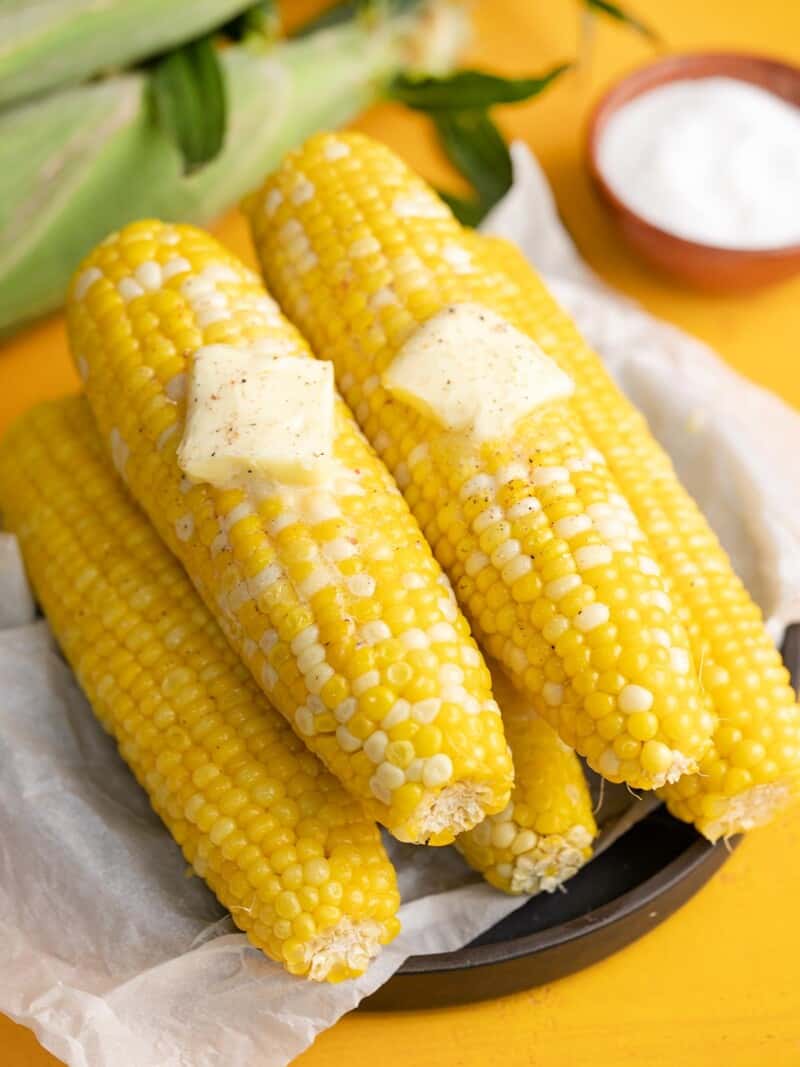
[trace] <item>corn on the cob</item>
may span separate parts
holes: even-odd
[[[339,126],[371,103],[392,75],[408,63],[425,66],[430,62],[447,68],[465,38],[463,12],[436,0],[429,4],[391,6],[384,19],[354,19],[265,50],[237,44],[220,52],[229,119],[222,151],[208,164],[187,174],[174,142],[153,118],[147,69],[133,70],[60,89],[0,109],[0,335],[62,303],[71,273],[90,249],[110,231],[135,219],[155,214],[171,219],[201,223],[216,217],[259,181],[289,147],[319,129]],[[95,54],[96,39],[85,35],[58,49],[52,60],[25,65],[25,72],[40,82],[58,71],[65,52]],[[232,8],[231,0],[181,1],[185,18],[198,25],[213,5],[220,21]],[[168,43],[167,15],[150,20],[144,35],[153,44]],[[120,14],[120,0],[114,0],[115,12],[109,15],[109,5],[80,2],[96,19],[114,21]],[[14,93],[16,80],[0,58],[0,98]],[[43,8],[64,7],[66,0],[51,0],[46,4],[24,5],[34,22]],[[139,13],[144,0],[126,0],[128,10],[144,26],[149,21]],[[2,55],[8,58],[8,35],[0,33]],[[103,54],[103,69],[108,69],[109,57]]]
[[[788,673],[768,633],[761,616],[697,505],[680,483],[668,457],[649,432],[645,420],[614,384],[598,356],[591,351],[568,316],[562,311],[520,252],[502,240],[473,236],[475,254],[497,287],[499,306],[546,350],[576,381],[575,406],[592,437],[605,451],[610,465],[650,541],[669,586],[675,609],[688,631],[701,682],[710,697],[719,722],[711,747],[700,763],[699,773],[666,787],[663,794],[670,810],[679,818],[693,823],[711,841],[762,825],[800,792],[800,713]]]
[[[591,797],[581,764],[574,751],[563,743],[555,730],[534,711],[530,701],[520,694],[497,667],[492,672],[495,696],[501,708],[505,730],[515,764],[515,783],[510,803],[503,812],[490,816],[477,826],[457,839],[456,845],[467,861],[495,887],[513,894],[534,894],[541,891],[552,892],[565,882],[591,857],[593,841],[597,833]]]
[[[471,449],[387,394],[379,377],[417,326],[448,305],[467,301],[498,309],[493,286],[464,247],[464,232],[432,191],[385,148],[356,134],[319,135],[291,155],[247,205],[264,273],[278,299],[318,353],[335,362],[339,385],[366,433],[396,477],[482,642],[561,734],[602,776],[644,788],[658,787],[696,769],[715,723],[700,693],[686,633],[674,613],[646,538],[614,481],[603,456],[592,445],[568,399],[545,405],[518,423],[512,440]]]
[[[88,407],[82,398],[71,398],[35,408],[16,425],[0,448],[0,506],[9,525],[17,534],[37,596],[99,719],[118,742],[120,751],[197,874],[204,878],[254,944],[294,973],[336,981],[362,973],[372,955],[398,931],[396,879],[374,823],[300,742],[283,719],[264,699],[196,594],[180,566],[133,503],[107,463]]]
[[[266,694],[369,813],[403,840],[443,844],[508,803],[512,767],[488,673],[454,597],[396,487],[359,432],[348,409],[337,399],[335,452],[336,474],[329,485],[298,502],[296,488],[254,480],[243,488],[224,491],[183,478],[175,456],[185,415],[185,375],[200,345],[261,342],[298,357],[312,358],[305,341],[283,318],[254,275],[204,232],[148,221],[129,226],[100,245],[76,274],[68,304],[70,341],[101,433],[120,473],[172,551],[179,557],[216,618]]]
[[[0,61],[0,104],[7,106],[11,101],[61,85],[85,80],[104,71],[116,69],[155,54],[162,54],[175,45],[202,36],[249,7],[249,0],[167,0],[106,0],[101,4],[88,4],[83,0],[46,0],[36,4],[3,3],[0,7],[0,40],[4,41]]]

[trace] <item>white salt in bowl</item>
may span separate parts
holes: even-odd
[[[737,53],[694,53],[668,57],[639,69],[618,83],[602,97],[591,118],[588,130],[588,164],[594,183],[628,243],[651,264],[693,287],[719,292],[749,291],[800,273],[800,244],[756,249],[721,247],[688,239],[655,225],[622,200],[610,185],[600,166],[600,145],[608,122],[615,113],[635,98],[670,82],[720,77],[737,79],[766,90],[800,108],[800,69],[769,58]]]

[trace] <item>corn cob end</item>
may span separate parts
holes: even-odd
[[[356,922],[345,916],[336,926],[320,934],[306,946],[306,953],[301,965],[302,972],[315,981],[326,981],[332,983],[360,976],[379,952],[381,947],[393,939],[400,930],[399,920],[393,918],[382,923],[372,919],[364,919]]]
[[[704,807],[705,811],[699,815],[694,812],[694,805],[669,791],[665,797],[670,812],[685,821],[693,822],[700,833],[713,843],[768,824],[780,813],[790,806],[797,796],[797,783],[793,784],[788,781],[777,781],[753,786],[741,793],[725,798],[709,797]]]
[[[713,843],[721,837],[726,838],[736,833],[747,831],[767,824],[782,810],[790,804],[793,792],[787,783],[773,783],[755,786],[743,793],[729,799],[720,815],[707,822],[700,821],[697,828]]]
[[[574,875],[591,858],[593,834],[583,825],[578,823],[562,834],[539,834],[515,821],[511,803],[506,810],[498,816],[489,817],[473,831],[471,844],[462,846],[463,854],[473,866],[482,867],[478,852],[487,854],[488,865],[483,870],[484,876],[491,885],[513,895],[532,895],[542,892],[553,892]]]
[[[497,804],[490,788],[476,783],[458,782],[433,795],[426,795],[416,809],[412,817],[405,825],[393,830],[393,836],[408,843],[424,843],[430,845],[444,845],[452,843],[457,835],[477,826]]]

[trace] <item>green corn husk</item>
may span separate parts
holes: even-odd
[[[33,3],[19,0],[0,0],[0,104],[4,105],[24,97],[70,83],[82,82],[101,72],[123,67],[202,35],[252,6],[253,0],[105,0],[37,0]]]
[[[0,335],[61,304],[69,277],[86,252],[109,232],[138,217],[156,216],[173,221],[208,222],[247,193],[288,150],[318,129],[339,126],[377,98],[389,79],[409,62],[425,64],[431,39],[436,67],[453,58],[464,37],[461,11],[446,4],[373,23],[357,20],[267,49],[238,45],[220,53],[228,98],[228,129],[221,154],[199,170],[187,174],[177,147],[154,119],[145,73],[128,73],[51,93],[0,113]]]

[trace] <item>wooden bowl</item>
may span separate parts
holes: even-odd
[[[772,59],[746,54],[708,52],[671,56],[641,68],[619,82],[601,98],[591,117],[588,132],[588,164],[593,180],[629,244],[647,260],[675,277],[696,287],[717,292],[732,292],[750,290],[787,278],[800,271],[800,243],[762,250],[722,248],[682,238],[649,222],[623,202],[610,187],[599,167],[599,145],[607,122],[616,111],[634,98],[668,82],[722,76],[749,82],[771,92],[800,108],[800,69]]]

